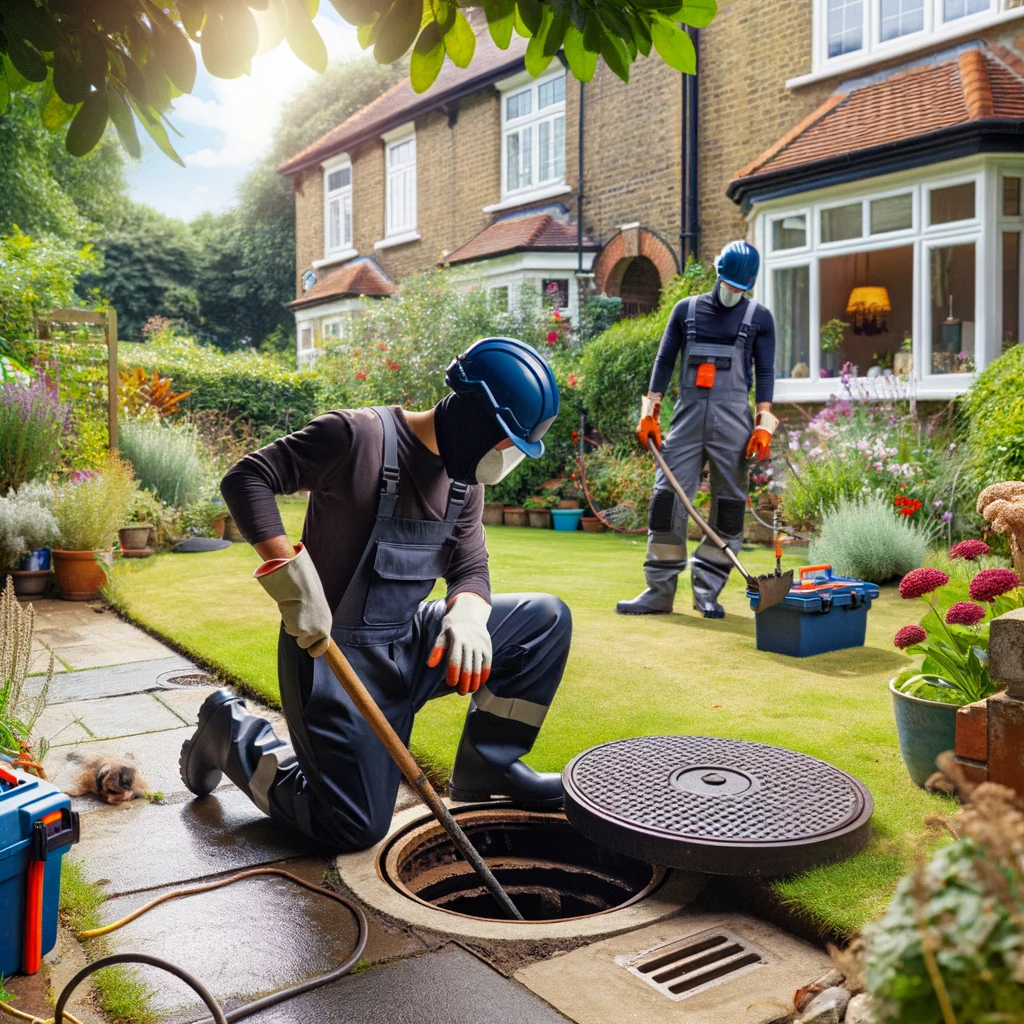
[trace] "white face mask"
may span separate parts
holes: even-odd
[[[477,464],[475,473],[476,481],[481,484],[494,485],[498,483],[503,479],[527,456],[515,446],[511,445],[503,449],[492,448],[483,456]]]
[[[731,290],[723,281],[719,286],[719,296],[721,303],[725,306],[730,308],[736,305],[743,297],[743,293]]]

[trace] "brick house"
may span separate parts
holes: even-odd
[[[515,36],[507,52],[493,47],[482,18],[474,18],[478,53],[466,71],[446,63],[435,85],[422,97],[402,82],[279,168],[295,182],[297,235],[295,311],[300,364],[328,337],[341,335],[345,313],[367,297],[390,295],[396,282],[417,269],[448,264],[505,298],[524,282],[543,288],[555,281],[566,315],[576,315],[581,294],[619,295],[629,313],[648,310],[690,250],[710,259],[729,238],[749,236],[765,257],[756,297],[774,310],[779,329],[777,401],[822,401],[836,388],[823,376],[852,361],[866,379],[913,362],[910,386],[921,399],[959,394],[1003,345],[1021,339],[1021,180],[1024,176],[1024,4],[1009,0],[724,0],[712,25],[699,33],[699,77],[681,76],[656,59],[638,60],[625,86],[600,61],[593,81],[581,87],[556,60],[536,81],[523,71],[524,41]],[[833,319],[848,322],[836,351],[823,352],[821,327]]]

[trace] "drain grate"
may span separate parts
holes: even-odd
[[[678,1001],[729,981],[769,963],[769,958],[751,943],[732,932],[722,929],[712,929],[682,938],[629,957],[616,957],[617,963],[670,999]]]
[[[171,673],[163,677],[161,681],[164,685],[175,686],[208,686],[213,684],[213,678],[208,674],[201,671],[187,671],[175,672]]]

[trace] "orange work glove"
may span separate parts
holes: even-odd
[[[747,459],[756,454],[758,460],[767,460],[770,456],[771,439],[779,421],[773,414],[767,411],[761,411],[756,414],[755,428],[748,442],[745,455]]]
[[[649,437],[654,437],[656,446],[660,449],[662,441],[659,421],[661,405],[661,396],[649,396],[643,397],[642,402],[640,419],[636,431],[636,436],[642,448],[647,451]]]

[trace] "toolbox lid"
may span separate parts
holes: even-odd
[[[827,612],[834,608],[844,608],[868,605],[880,595],[878,585],[858,579],[835,574],[830,565],[803,566],[798,572],[798,578],[780,605],[806,613]],[[756,608],[759,602],[759,594],[748,589],[746,593],[752,608]]]

